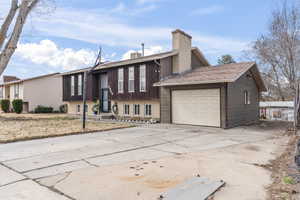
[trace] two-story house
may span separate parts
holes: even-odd
[[[49,106],[54,108],[54,110],[59,110],[59,106],[63,104],[62,99],[62,82],[61,78],[58,73],[50,74],[34,77],[26,79],[20,79],[15,77],[3,76],[3,83],[0,84],[0,99],[8,99],[11,103],[15,99],[23,99],[23,112],[28,112],[33,111],[39,105],[45,106]]]
[[[131,119],[153,119],[165,123],[187,124],[220,127],[226,128],[245,124],[256,123],[259,119],[259,98],[260,92],[266,90],[255,63],[237,63],[219,66],[211,66],[198,48],[192,46],[192,37],[181,30],[174,30],[172,34],[172,51],[146,56],[136,53],[131,55],[131,59],[100,64],[88,75],[87,86],[88,114],[93,114],[92,109],[96,101],[100,101],[100,113],[110,113],[118,118]],[[83,78],[83,73],[90,69],[81,69],[62,74],[63,78],[63,99],[68,105],[70,114],[80,114],[82,110]]]

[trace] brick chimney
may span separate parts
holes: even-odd
[[[176,29],[176,30],[172,32],[172,44],[173,50],[174,50],[178,51],[178,55],[173,57],[173,73],[181,73],[187,71],[191,69],[191,61],[192,37],[186,33],[179,29]]]
[[[135,52],[130,54],[130,59],[135,59],[143,56],[142,55],[142,54],[138,52]]]

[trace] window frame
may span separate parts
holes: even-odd
[[[128,104],[124,104],[123,107],[123,114],[127,116],[131,115],[130,114],[130,105]],[[128,109],[125,108],[128,107]],[[126,112],[127,111],[129,112]]]
[[[134,104],[133,107],[133,114],[137,116],[141,115],[140,114],[140,104]]]
[[[82,88],[83,84],[83,80],[82,76],[83,78],[82,74],[78,74],[77,79],[78,77],[78,81],[77,84],[78,82],[77,87],[78,91],[77,92],[78,96],[81,96],[83,93],[83,86]]]
[[[135,91],[135,83],[134,85],[135,81],[135,76],[134,78],[135,73],[135,69],[134,69],[135,67],[133,66],[131,67],[129,67],[128,70],[128,92],[130,93],[134,93]],[[130,87],[131,85],[132,83],[132,88]]]
[[[19,98],[19,92],[20,94],[19,88],[19,84],[14,84],[14,98]]]
[[[245,90],[244,93],[244,105],[250,105],[251,104],[250,93],[248,90]]]
[[[140,65],[139,70],[139,80],[140,78],[139,82],[140,84],[139,83],[140,89],[139,87],[141,93],[142,92],[146,92],[146,64],[142,64],[144,65]],[[142,88],[142,84],[144,87],[145,88]]]
[[[71,82],[70,80],[71,84],[70,83],[71,87],[70,89],[72,90],[70,92],[71,96],[75,96],[75,77],[73,74],[71,77]]]
[[[119,68],[118,71],[118,93],[124,93],[124,68]],[[121,75],[122,73],[122,76],[119,76]],[[122,77],[122,80],[121,78]]]
[[[145,104],[145,108],[144,106],[145,112],[145,116],[152,116],[152,104]]]

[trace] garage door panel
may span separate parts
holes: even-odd
[[[207,126],[213,126],[220,127],[220,89],[200,89],[198,90],[176,90],[172,91],[172,115],[173,123],[182,124],[202,125]]]

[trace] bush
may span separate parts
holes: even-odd
[[[23,100],[19,99],[16,99],[12,101],[12,104],[14,112],[16,112],[18,114],[22,113],[23,109]]]
[[[68,105],[66,104],[64,104],[60,106],[59,109],[60,113],[67,113],[68,111]]]
[[[34,112],[37,113],[53,113],[53,108],[52,107],[48,107],[39,105],[39,106],[36,107]]]
[[[8,99],[4,99],[0,101],[1,109],[3,112],[8,113],[9,112],[10,102]]]

